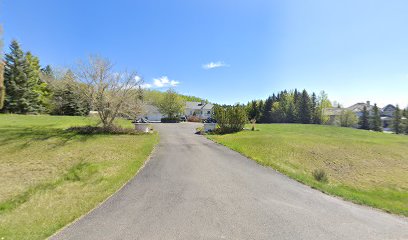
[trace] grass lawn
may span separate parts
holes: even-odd
[[[87,212],[114,192],[133,176],[146,160],[158,140],[158,134],[136,135],[79,135],[75,133],[63,131],[68,127],[95,124],[96,118],[57,116],[38,116],[8,115],[0,114],[0,239],[44,239],[75,219]],[[132,127],[131,122],[125,120],[117,122],[121,125]]]
[[[327,193],[339,196],[357,203],[372,206],[393,213],[408,216],[408,136],[397,135],[330,126],[289,124],[266,124],[257,126],[258,131],[245,131],[233,134],[223,135],[208,135],[209,138],[243,154],[263,165],[269,166],[301,182]],[[316,181],[312,175],[312,170],[323,168],[328,175],[329,182],[325,183]]]

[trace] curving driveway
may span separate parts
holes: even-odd
[[[212,142],[201,136],[194,135],[196,124],[181,123],[179,124],[154,124],[160,133],[160,142],[145,168],[121,190],[92,212],[55,235],[51,239],[201,239],[367,239],[408,239],[408,218],[398,217],[369,208],[349,203],[314,190],[268,168],[263,167],[233,151]]]

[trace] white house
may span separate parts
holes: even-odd
[[[213,112],[213,104],[209,103],[204,102],[206,101],[202,101],[200,102],[186,102],[185,112],[185,116],[187,117],[192,116],[197,116],[201,119],[206,119],[212,116]]]
[[[201,119],[206,119],[212,116],[213,110],[213,104],[202,101],[203,102],[186,102],[185,108],[184,110],[184,114],[186,117],[193,116],[197,116]],[[144,106],[144,113],[142,117],[147,119],[147,120],[155,122],[157,121],[161,121],[161,118],[165,117],[159,110],[156,106],[149,104],[148,104]]]

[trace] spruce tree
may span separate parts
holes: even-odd
[[[0,24],[0,110],[3,108],[4,104],[5,95],[4,78],[4,72],[3,55],[3,41],[1,36],[2,34],[2,28]]]
[[[299,119],[301,123],[305,124],[309,124],[311,121],[311,100],[306,90],[303,90],[301,95],[299,107]]]
[[[27,75],[27,71],[28,65],[23,52],[20,47],[19,43],[15,40],[13,40],[10,46],[10,53],[5,55],[5,64],[4,79],[4,83],[6,90],[6,94],[4,106],[3,111],[14,113],[26,113],[33,110],[31,107],[32,97],[30,93],[31,89],[29,83],[29,79]]]
[[[4,77],[4,65],[0,57],[0,110],[2,110],[4,106],[5,94]]]
[[[263,114],[262,116],[264,109],[264,104],[263,100],[260,100],[258,104],[258,112],[257,110],[258,115],[256,117],[256,121],[261,123],[263,118]]]
[[[369,122],[369,112],[367,111],[367,107],[364,105],[363,109],[362,114],[360,117],[359,122],[359,128],[362,129],[368,130],[370,129]]]
[[[46,84],[42,85],[42,81],[40,79],[40,65],[38,57],[31,54],[31,52],[26,52],[25,57],[27,63],[26,74],[28,78],[28,85],[29,91],[25,92],[29,100],[30,98],[30,112],[45,112],[45,105],[43,97],[44,93],[46,90]]]
[[[262,122],[265,123],[271,123],[272,121],[271,115],[272,107],[273,102],[272,97],[268,97],[265,102],[264,105],[262,113]]]
[[[373,115],[371,117],[371,121],[370,128],[371,130],[381,132],[382,130],[382,126],[380,112],[378,107],[375,103],[373,109]]]
[[[394,113],[393,120],[393,129],[396,134],[398,134],[402,133],[402,120],[401,111],[398,105],[397,105]]]
[[[317,108],[317,98],[315,93],[313,91],[311,101],[312,122],[314,124],[319,124],[320,122],[318,115]]]
[[[259,115],[258,110],[258,106],[257,101],[254,100],[252,101],[247,105],[249,105],[248,108],[248,116],[249,120],[256,119]]]

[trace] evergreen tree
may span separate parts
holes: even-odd
[[[258,112],[257,110],[258,115],[256,117],[256,121],[258,122],[262,122],[263,116],[262,114],[264,110],[264,105],[263,100],[260,100],[258,104]]]
[[[271,123],[272,121],[271,111],[272,111],[273,98],[272,97],[268,97],[265,102],[264,105],[262,113],[262,122],[265,123]]]
[[[370,129],[369,122],[369,111],[368,113],[367,108],[365,105],[363,108],[362,115],[360,116],[359,123],[359,128],[362,129],[368,130]]]
[[[311,101],[312,122],[314,124],[319,124],[320,122],[318,118],[317,103],[317,98],[315,93],[313,91]]]
[[[48,92],[46,88],[46,83],[43,83],[40,78],[40,63],[38,58],[30,53],[32,52],[26,52],[25,57],[27,63],[26,74],[28,78],[28,85],[30,89],[26,94],[29,96],[30,100],[31,112],[45,112],[46,108],[46,100],[47,102],[46,96]]]
[[[4,70],[3,57],[2,52],[3,54],[3,41],[1,36],[2,34],[2,28],[0,24],[0,111],[3,107],[4,105],[5,94],[4,79]]]
[[[299,119],[301,123],[305,124],[309,124],[311,121],[311,100],[306,90],[303,90],[301,95],[299,107]]]
[[[401,111],[398,105],[397,105],[394,113],[393,120],[393,129],[396,134],[398,134],[402,133],[403,128],[402,127],[402,120]]]
[[[54,74],[52,69],[50,65],[46,65],[46,67],[42,68],[41,67],[41,72],[46,75],[49,76],[53,76]]]
[[[381,132],[382,130],[382,125],[381,121],[380,112],[378,107],[375,103],[373,109],[373,114],[371,118],[371,122],[370,127],[371,130]]]
[[[3,109],[4,105],[5,95],[4,78],[4,65],[0,57],[0,110]]]
[[[249,120],[255,119],[259,116],[259,112],[257,111],[259,111],[257,101],[254,100],[252,101],[247,105],[249,105],[248,108],[248,116]]]
[[[32,90],[27,72],[29,67],[23,52],[20,47],[19,43],[15,40],[13,40],[10,46],[10,53],[5,55],[5,63],[4,80],[6,91],[5,105],[3,111],[14,113],[25,113],[30,112],[35,110],[32,106],[32,102],[35,101],[31,92]]]

